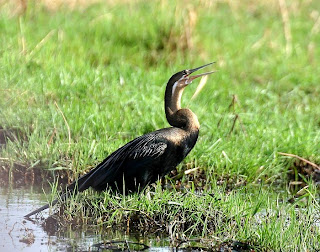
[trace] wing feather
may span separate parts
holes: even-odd
[[[167,140],[155,134],[146,134],[135,139],[120,148],[109,156],[94,169],[86,175],[78,179],[78,190],[82,191],[91,186],[96,189],[109,183],[112,183],[123,176],[123,173],[126,173],[126,176],[135,177],[142,173],[143,170],[153,168],[155,164],[168,148]]]

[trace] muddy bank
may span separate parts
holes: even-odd
[[[26,141],[27,139],[26,135],[23,133],[21,129],[17,128],[5,128],[1,126],[0,127],[0,148],[5,146],[8,142],[9,141],[13,141],[11,142],[18,141]]]
[[[16,162],[9,164],[9,162],[5,162],[0,160],[0,187],[6,187],[11,186],[15,187],[28,186],[35,186],[33,185],[48,187],[50,183],[57,181],[60,186],[66,185],[69,181],[69,172],[61,170],[57,171],[50,171],[40,166],[29,168],[29,165]]]
[[[222,241],[214,237],[203,239],[193,238],[189,239],[181,237],[171,237],[167,234],[162,232],[150,232],[146,233],[134,231],[122,230],[118,230],[112,227],[103,227],[100,225],[70,225],[68,222],[58,226],[53,217],[45,218],[45,216],[29,221],[25,220],[23,216],[25,212],[29,212],[32,208],[36,208],[44,203],[43,195],[27,188],[11,189],[0,188],[0,250],[13,251],[17,250],[26,252],[37,251],[100,251],[104,250],[113,251],[170,251],[174,250],[179,251],[254,251],[250,244],[232,240]]]
[[[65,170],[61,170],[57,171],[48,170],[49,164],[39,161],[33,164],[25,163],[16,161],[9,158],[4,157],[0,157],[0,187],[12,186],[16,187],[25,186],[42,185],[46,185],[50,182],[59,181],[60,184],[65,184],[69,182],[69,172]],[[0,126],[0,150],[6,146],[9,142],[17,142],[17,144],[21,144],[28,141],[28,138],[25,132],[24,132],[19,128],[15,127],[7,128]]]

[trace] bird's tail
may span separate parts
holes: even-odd
[[[29,217],[38,213],[49,208],[51,205],[51,207],[57,204],[59,201],[63,202],[70,196],[74,194],[72,193],[77,193],[77,191],[75,187],[74,189],[74,184],[69,185],[72,186],[73,191],[68,185],[66,192],[60,194],[59,198],[52,201],[50,205],[49,203],[35,210],[24,216],[25,218],[29,218]]]
[[[38,213],[44,210],[49,208],[50,206],[54,206],[59,200],[64,201],[70,196],[74,193],[80,192],[85,190],[91,186],[90,181],[88,181],[88,178],[90,178],[92,171],[90,171],[90,172],[82,176],[74,182],[68,186],[66,192],[65,192],[60,195],[60,199],[56,199],[49,204],[47,204],[39,208],[24,216],[25,218],[29,218],[29,217]]]
[[[49,205],[54,206],[58,201],[58,199],[55,199],[51,204],[47,204],[39,208],[24,216],[25,218],[29,218],[29,217],[38,213],[44,210],[49,208],[51,206]]]
[[[50,206],[54,206],[55,205],[60,201],[64,202],[72,193],[70,190],[67,190],[67,191],[59,196],[59,198],[52,201],[50,205],[49,203],[39,208],[24,216],[25,218],[29,218],[29,217],[38,213],[49,208]]]

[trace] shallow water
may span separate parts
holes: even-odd
[[[127,235],[123,233],[109,230],[103,230],[97,227],[86,229],[81,228],[73,229],[72,228],[61,231],[53,229],[45,231],[41,225],[42,219],[38,219],[34,222],[30,221],[24,219],[24,215],[46,203],[43,194],[40,190],[21,188],[0,188],[0,252],[5,251],[66,251],[119,251],[129,246],[130,251],[139,250],[145,247],[141,245],[138,246],[132,243],[137,242],[147,245],[149,248],[143,251],[173,251],[168,247],[169,239],[161,239],[154,237],[146,237],[140,234],[133,234]],[[98,244],[107,241],[112,241],[107,250],[102,250],[103,246],[99,248]],[[48,217],[48,211],[45,212],[44,217]]]

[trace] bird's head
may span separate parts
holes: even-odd
[[[180,109],[180,102],[183,90],[188,85],[195,79],[202,76],[208,75],[214,72],[215,71],[212,71],[196,75],[191,75],[192,73],[205,67],[213,64],[214,62],[192,69],[184,70],[177,73],[172,76],[169,80],[167,84],[165,95],[165,105],[166,115],[170,115],[174,113],[178,110]]]
[[[198,70],[199,70],[207,66],[214,64],[216,62],[214,62],[207,64],[193,69],[189,69],[181,71],[173,75],[170,79],[167,85],[172,87],[172,96],[179,90],[183,89],[185,87],[189,84],[195,79],[202,76],[208,75],[212,73],[214,73],[214,71],[212,71],[196,75],[191,76],[191,74]]]
[[[169,80],[167,84],[165,95],[165,110],[167,119],[170,125],[177,127],[184,127],[189,124],[185,120],[187,116],[180,113],[178,118],[176,112],[180,110],[181,108],[180,104],[181,98],[184,88],[188,85],[195,79],[202,76],[209,75],[215,71],[212,71],[196,75],[191,75],[192,73],[205,67],[213,64],[214,62],[192,69],[184,70],[177,73],[172,76]],[[192,125],[194,125],[196,129],[199,129],[199,124],[197,119],[195,115],[190,111],[188,115],[192,114]],[[185,112],[187,110],[182,110]]]

